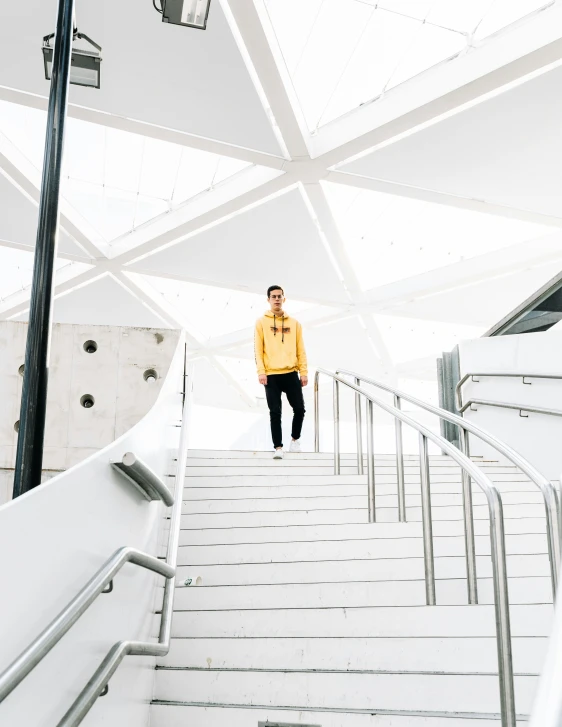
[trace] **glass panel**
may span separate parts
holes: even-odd
[[[483,39],[528,15],[553,4],[553,1],[547,2],[544,0],[496,0],[491,6],[488,12],[484,17],[475,34],[475,39]]]
[[[380,286],[496,250],[552,233],[553,228],[537,224],[425,202],[370,191],[358,190],[331,184],[324,185],[353,266],[363,289]]]

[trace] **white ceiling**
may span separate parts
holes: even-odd
[[[253,370],[252,323],[266,306],[265,291],[272,282],[286,287],[288,312],[302,320],[312,365],[348,366],[415,386],[435,376],[435,358],[463,338],[478,336],[562,268],[562,177],[560,173],[562,113],[562,0],[463,0],[431,2],[351,0],[213,0],[206,32],[165,25],[149,0],[77,0],[78,27],[103,46],[101,90],[71,87],[62,194],[54,318],[58,322],[187,328],[190,356],[199,362],[202,404],[261,409]],[[0,11],[0,318],[26,319],[29,302],[49,84],[43,78],[40,39],[54,29],[56,0],[3,5]],[[373,37],[385,42],[384,69]],[[334,26],[334,9],[342,15]]]

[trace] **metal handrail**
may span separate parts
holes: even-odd
[[[426,605],[435,605],[435,578],[433,556],[433,543],[429,462],[427,445],[430,440],[455,460],[481,488],[486,497],[489,512],[495,607],[502,727],[516,727],[516,720],[507,573],[502,500],[498,488],[477,465],[451,443],[393,406],[384,402],[343,377],[323,369],[317,369],[315,377],[315,420],[319,422],[318,395],[318,383],[320,373],[333,379],[334,405],[334,440],[336,448],[334,455],[335,468],[339,465],[339,385],[343,384],[367,401],[368,452],[367,463],[369,494],[369,519],[373,522],[375,517],[374,496],[375,483],[374,479],[373,424],[373,406],[376,405],[402,423],[410,426],[419,432],[424,556],[426,592]]]
[[[538,487],[542,494],[545,506],[547,536],[553,599],[556,595],[560,566],[561,536],[559,495],[557,488],[529,462],[517,452],[488,432],[469,421],[448,411],[427,403],[391,386],[348,370],[340,369],[338,373],[354,377],[355,381],[361,381],[393,394],[396,408],[399,408],[402,399],[456,425],[459,429],[461,451],[469,457],[469,433],[491,446],[499,453],[510,461]],[[469,475],[463,470],[462,477],[463,507],[465,531],[465,547],[468,578],[469,603],[477,603],[476,557],[475,552],[472,494]],[[401,427],[397,423],[397,444],[400,439],[400,448],[397,447],[397,464],[399,497],[404,495],[404,477],[403,454],[401,443]],[[316,441],[317,452],[319,440],[317,428]]]
[[[160,630],[158,642],[121,641],[114,645],[68,711],[56,727],[75,727],[80,724],[97,699],[107,687],[109,680],[126,655],[164,656],[169,652],[181,517],[182,495],[187,457],[188,418],[191,397],[186,395],[184,402],[168,545],[167,560],[163,561],[155,557],[131,547],[119,548],[46,628],[0,675],[0,702],[4,700],[40,662],[60,640],[92,604],[126,563],[131,563],[158,573],[166,578]]]
[[[187,462],[189,415],[193,382],[193,365],[187,377],[188,387],[184,400],[181,429],[174,488],[174,504],[172,508],[166,562],[173,571],[173,575],[166,581],[164,592],[162,611],[158,642],[120,641],[113,646],[70,708],[56,727],[77,727],[83,720],[97,699],[107,686],[110,679],[126,655],[149,656],[164,656],[168,654],[170,647],[178,551],[181,521],[182,498]]]
[[[456,386],[455,393],[457,408],[459,412],[463,412],[462,391],[463,386],[470,378],[475,383],[479,382],[473,377],[514,378],[521,378],[524,385],[531,385],[531,383],[524,380],[529,378],[542,379],[558,380],[562,379],[562,375],[538,374],[504,373],[466,373],[460,380]]]
[[[131,547],[124,547],[117,550],[58,615],[8,667],[0,675],[0,702],[6,698],[52,649],[90,606],[126,563],[131,563],[155,572],[169,579],[174,576],[174,569],[164,562],[148,554]]]
[[[475,411],[475,409],[472,409],[472,405],[477,405],[516,410],[520,411],[520,416],[523,417],[522,412],[536,413],[554,416],[562,416],[562,410],[557,410],[546,408],[512,404],[488,400],[474,399],[469,399],[458,412],[463,413],[468,409]]]

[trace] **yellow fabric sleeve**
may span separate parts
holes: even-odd
[[[302,332],[302,327],[300,323],[298,323],[297,328],[297,334],[296,343],[297,355],[298,369],[301,376],[308,376],[308,369],[307,358],[304,343]]]
[[[264,339],[263,328],[261,320],[257,320],[255,328],[254,346],[255,348],[255,358],[258,376],[265,374],[264,355]]]

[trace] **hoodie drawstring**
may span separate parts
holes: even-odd
[[[284,345],[284,316],[283,314],[282,321],[282,342]],[[275,337],[277,332],[276,321],[276,316],[274,312],[274,335]]]

